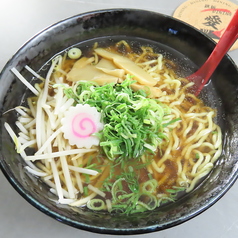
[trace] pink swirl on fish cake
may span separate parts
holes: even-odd
[[[84,113],[80,113],[76,115],[75,115],[72,121],[72,131],[74,134],[76,136],[80,138],[85,138],[89,137],[89,136],[97,131],[97,128],[95,122],[89,117],[91,117],[90,114]]]

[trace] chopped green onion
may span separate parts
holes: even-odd
[[[82,53],[82,52],[79,48],[73,47],[75,48],[71,48],[68,52],[68,57],[71,59],[79,59],[81,57]]]
[[[168,197],[163,197],[159,199],[158,200],[157,206],[159,206],[157,207],[161,206],[161,204],[164,204],[168,202],[175,202],[175,199],[172,198],[167,196]]]
[[[88,185],[90,182],[90,175],[88,174],[83,174],[85,177],[85,181]]]
[[[178,121],[181,121],[181,118],[177,118],[175,119],[174,119],[167,123],[163,124],[163,127],[166,127]]]
[[[84,195],[87,196],[88,196],[88,188],[89,187],[85,186],[83,188]]]
[[[199,153],[196,153],[195,156],[196,159],[199,159],[200,155],[199,157]]]
[[[145,193],[141,194],[141,195],[138,201],[139,206],[140,205],[148,210],[154,210],[157,206],[157,198],[153,195],[149,193]]]
[[[153,193],[155,192],[158,186],[158,184],[157,180],[153,179],[151,180],[149,180],[143,183],[142,188],[142,192]]]
[[[185,187],[181,187],[173,186],[172,189],[166,189],[166,192],[168,192],[170,197],[173,199],[175,199],[176,198],[178,193],[185,190],[186,188]]]
[[[153,178],[152,174],[150,173],[148,173],[148,176],[151,181]]]
[[[126,180],[123,178],[119,178],[121,179],[116,180],[113,185],[112,188],[112,196],[113,200],[117,201],[120,200],[118,196],[124,194],[125,192],[124,190],[123,192],[123,187],[122,182]]]
[[[95,199],[97,198],[93,199],[92,199],[88,201],[87,206],[89,209],[97,211],[103,210],[107,207],[106,206],[105,202],[101,199]]]

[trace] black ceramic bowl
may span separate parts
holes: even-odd
[[[238,177],[238,145],[238,97],[238,71],[231,59],[227,56],[223,59],[212,78],[212,82],[205,89],[201,95],[209,106],[217,108],[218,112],[218,122],[222,127],[224,139],[223,144],[224,152],[211,172],[195,190],[180,199],[176,202],[165,206],[157,210],[129,216],[123,215],[108,215],[77,209],[73,209],[66,205],[60,205],[52,201],[49,189],[40,179],[31,175],[24,169],[25,163],[15,151],[13,143],[4,128],[3,124],[6,120],[13,128],[16,118],[15,113],[2,114],[7,110],[14,107],[20,103],[26,90],[24,85],[12,75],[10,69],[15,66],[28,80],[32,77],[24,68],[25,64],[37,71],[50,59],[57,53],[75,44],[84,45],[90,45],[96,41],[104,43],[112,42],[119,39],[125,39],[135,42],[139,41],[145,44],[155,45],[156,49],[179,64],[179,73],[185,76],[193,71],[203,63],[214,47],[215,43],[204,35],[190,26],[171,17],[152,12],[141,10],[119,9],[92,12],[78,15],[60,22],[43,31],[34,37],[23,46],[6,65],[0,76],[1,140],[1,157],[0,163],[2,171],[13,186],[28,202],[46,214],[64,223],[77,228],[99,233],[122,234],[136,234],[157,231],[177,225],[190,219],[207,209],[226,193]]]

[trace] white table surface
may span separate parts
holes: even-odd
[[[88,0],[83,1],[79,0],[0,0],[0,70],[17,50],[30,38],[37,33],[48,26],[58,21],[80,13],[98,9],[125,7],[130,8],[137,8],[155,11],[169,15],[183,2],[183,0],[117,0]],[[7,238],[46,238],[60,238],[67,237],[74,238],[83,237],[90,238],[105,237],[105,235],[97,234],[76,229],[65,225],[45,215],[29,204],[13,189],[1,172],[0,173],[0,237]],[[224,197],[209,209],[193,219],[175,227],[163,231],[141,235],[137,235],[134,237],[156,238],[154,237],[167,238],[201,238],[199,237],[208,238],[233,238],[238,237],[238,180]],[[238,49],[228,53],[238,65]],[[118,236],[108,235],[107,237],[120,237]],[[238,0],[231,1],[238,4]]]

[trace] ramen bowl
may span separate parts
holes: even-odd
[[[213,75],[211,80],[200,95],[208,106],[216,108],[218,121],[223,133],[223,152],[210,173],[198,185],[193,191],[183,196],[173,203],[169,203],[155,210],[132,215],[103,213],[93,212],[85,209],[59,204],[55,201],[54,195],[49,192],[49,187],[37,177],[25,170],[26,163],[16,151],[14,144],[3,126],[6,121],[15,129],[16,114],[12,112],[4,113],[24,102],[24,96],[27,88],[12,74],[11,70],[14,66],[25,78],[31,81],[32,75],[23,67],[27,65],[38,72],[55,55],[74,45],[90,47],[96,42],[107,44],[123,39],[132,42],[139,42],[153,46],[161,53],[178,65],[176,72],[182,76],[189,75],[205,62],[215,45],[212,40],[191,26],[171,17],[153,12],[131,9],[111,9],[103,10],[77,15],[53,25],[39,33],[27,42],[13,57],[5,66],[0,76],[1,140],[1,153],[0,163],[2,171],[13,187],[32,205],[47,215],[61,222],[76,228],[98,233],[111,234],[139,234],[157,231],[169,228],[182,223],[198,215],[210,207],[226,193],[236,180],[238,175],[238,153],[237,149],[238,143],[238,100],[237,96],[238,86],[238,69],[229,56],[225,56]]]

